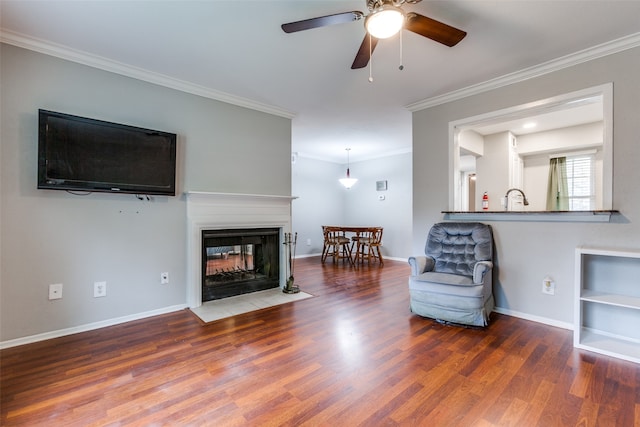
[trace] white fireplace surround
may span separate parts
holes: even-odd
[[[186,192],[188,237],[187,242],[187,303],[189,307],[194,308],[202,305],[202,259],[202,230],[211,230],[243,228],[279,228],[279,242],[283,242],[284,233],[291,232],[291,202],[295,197],[285,196],[200,192]],[[287,263],[284,245],[280,245],[280,275],[279,282],[282,289],[286,283],[286,267]]]

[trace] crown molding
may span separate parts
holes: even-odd
[[[576,65],[640,46],[640,33],[636,33],[586,49],[531,67],[464,88],[416,102],[405,106],[409,111],[414,112],[451,102],[530,79],[538,77]]]
[[[212,89],[141,68],[136,67],[65,46],[4,29],[0,29],[0,42],[41,53],[73,62],[132,78],[183,92],[262,112],[286,118],[291,119],[296,115],[284,109]]]

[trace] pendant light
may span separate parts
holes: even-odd
[[[357,178],[351,178],[350,176],[349,161],[349,154],[350,148],[346,148],[347,154],[348,163],[346,164],[348,165],[346,174],[346,178],[343,178],[339,179],[340,183],[346,188],[349,189],[357,182]]]

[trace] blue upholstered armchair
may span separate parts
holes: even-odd
[[[490,226],[480,223],[445,223],[435,224],[430,230],[425,247],[425,256],[410,257],[411,275],[409,279],[410,303],[411,311],[421,316],[433,318],[440,321],[479,326],[486,326],[494,306],[492,289],[493,251],[493,238]]]

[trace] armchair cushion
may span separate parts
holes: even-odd
[[[440,223],[434,225],[430,231],[425,247],[425,254],[436,260],[435,271],[472,276],[474,272],[475,263],[480,260],[492,260],[492,240],[491,231],[485,224],[473,223]]]
[[[471,277],[467,276],[451,274],[447,273],[431,272],[426,272],[412,278],[417,282],[427,282],[447,285],[462,286],[469,286],[474,284]]]

